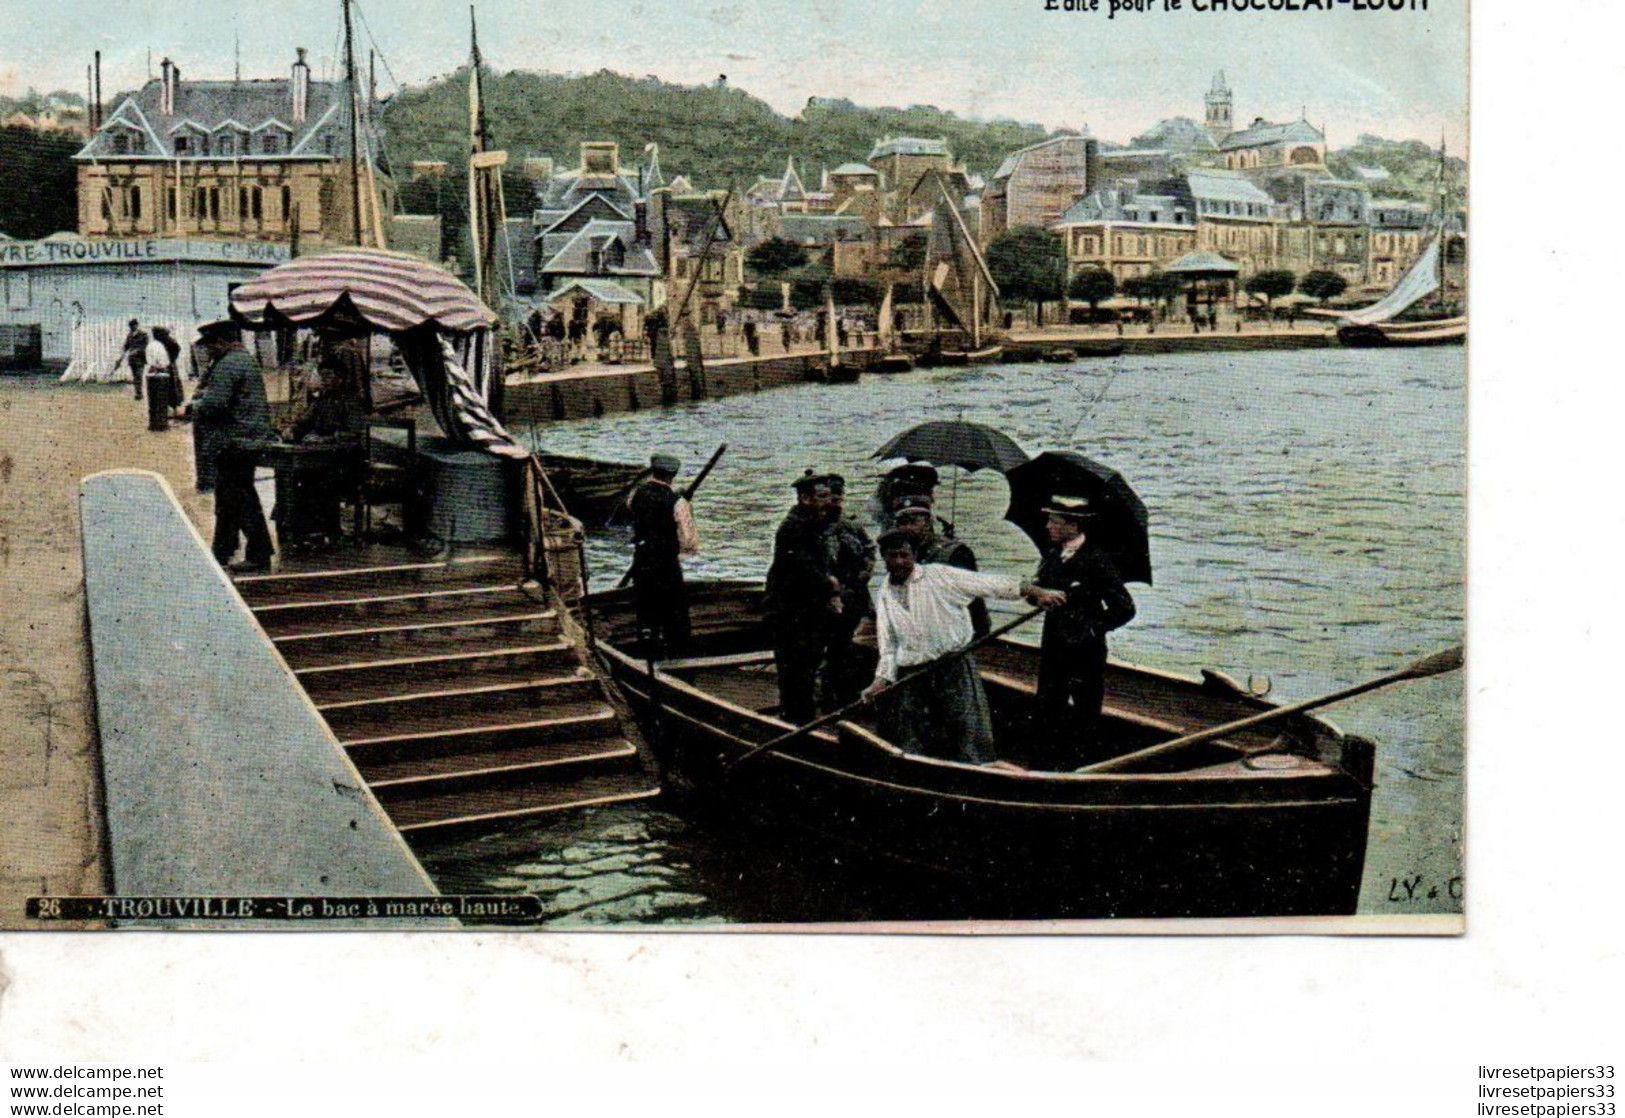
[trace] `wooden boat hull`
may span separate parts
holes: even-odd
[[[893,374],[911,371],[914,367],[914,360],[906,354],[888,354],[879,358],[869,366],[869,372],[884,374]]]
[[[755,652],[712,659],[746,662],[737,678],[728,663],[682,660],[658,671],[653,689],[647,667],[626,647],[628,600],[611,592],[593,599],[606,663],[629,703],[643,720],[670,789],[702,798],[803,846],[808,840],[913,886],[927,881],[962,896],[960,914],[987,917],[1189,916],[1343,914],[1353,912],[1360,891],[1370,802],[1371,745],[1301,715],[1284,730],[1308,755],[1268,752],[1187,772],[1084,774],[1010,773],[904,754],[862,725],[843,723],[839,731],[812,735],[732,769],[745,752],[789,728],[759,707],[763,683],[771,690],[771,658]],[[1211,724],[1268,706],[1215,676],[1203,683],[1115,664],[1108,675],[1108,705],[1161,709],[1176,722],[1199,716]],[[1014,740],[1023,704],[1029,705],[1037,651],[1006,641],[985,651],[980,664],[1003,740]],[[693,585],[697,639],[725,649],[760,644],[765,634],[736,588],[724,588]],[[1141,726],[1146,743],[1167,732]]]
[[[568,511],[588,527],[602,527],[616,518],[630,491],[648,472],[642,466],[561,455],[541,454],[539,459]]]
[[[978,350],[964,351],[944,350],[939,354],[938,363],[945,366],[962,366],[994,363],[1000,360],[1004,347],[995,345],[984,347]]]
[[[1336,332],[1340,344],[1354,348],[1370,348],[1464,344],[1467,332],[1465,318],[1433,322],[1355,324],[1340,326]]]

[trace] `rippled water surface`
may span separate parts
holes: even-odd
[[[774,528],[789,504],[788,482],[807,465],[847,475],[850,505],[862,504],[881,468],[868,455],[890,435],[926,419],[959,417],[998,426],[1032,452],[1074,447],[1121,470],[1150,507],[1155,587],[1133,587],[1140,615],[1111,642],[1118,658],[1186,674],[1210,666],[1273,683],[1272,699],[1289,703],[1374,677],[1463,639],[1465,360],[1461,348],[1167,356],[870,376],[857,385],[805,386],[654,412],[550,426],[534,433],[550,451],[632,462],[657,446],[681,454],[690,473],[724,440],[731,448],[695,502],[705,555],[689,564],[690,577],[763,575]],[[953,916],[954,899],[935,894],[904,900],[797,842],[773,841],[726,820],[623,807],[585,813],[427,851],[425,862],[448,891],[530,890],[543,895],[562,924],[847,920],[904,916]],[[1331,721],[1378,742],[1378,778],[1361,912],[1388,914],[1460,910],[1463,696],[1460,674],[1375,692],[1328,711]],[[987,568],[1027,571],[1037,560],[1030,541],[1000,518],[1008,495],[1002,477],[984,472],[945,482],[939,493]],[[609,585],[627,566],[626,537],[606,532],[589,541],[595,585]],[[1392,882],[1422,877],[1411,895]]]

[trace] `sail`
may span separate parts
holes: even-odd
[[[1439,260],[1442,238],[1436,235],[1427,245],[1413,266],[1392,290],[1378,302],[1349,314],[1342,319],[1344,325],[1372,325],[1388,321],[1439,288]]]
[[[996,311],[997,287],[973,238],[939,177],[938,184],[941,201],[936,208],[928,238],[925,271],[927,300],[939,314],[956,328],[974,337],[979,336],[981,329],[992,324]]]

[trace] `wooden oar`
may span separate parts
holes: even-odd
[[[1329,705],[1360,694],[1401,682],[1432,677],[1460,669],[1464,662],[1463,648],[1457,647],[1422,658],[1403,670],[1313,699],[1267,711],[1219,726],[1186,735],[1078,769],[1079,773],[1108,773],[1121,771],[1142,762],[1292,715]]]
[[[842,719],[880,696],[896,689],[911,680],[947,662],[968,654],[977,648],[1033,619],[1044,611],[1039,606],[995,629],[961,649],[900,674],[898,679],[869,697],[861,698],[792,731],[780,735],[754,747],[736,760],[724,766],[723,773],[728,773],[761,753],[775,749],[790,741]]]
[[[717,449],[701,470],[684,490],[681,495],[683,499],[691,501],[698,488],[705,480],[728,448],[728,444],[722,443]],[[630,566],[617,584],[617,589],[626,587],[632,579],[633,570]]]

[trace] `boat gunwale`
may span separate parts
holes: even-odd
[[[1018,790],[1022,785],[1092,793],[1116,787],[1187,787],[1213,794],[1229,783],[1239,788],[1259,789],[1291,780],[1345,786],[1326,795],[1297,801],[1270,799],[1232,801],[1207,799],[1152,804],[994,799],[931,783],[901,783],[847,767],[840,767],[794,752],[774,750],[772,760],[792,763],[841,778],[922,796],[1027,809],[1082,812],[1154,808],[1173,810],[1257,809],[1315,805],[1330,807],[1365,799],[1347,771],[1327,762],[1304,757],[1306,763],[1320,767],[1320,771],[1254,770],[1245,774],[1230,772],[1197,775],[1200,770],[1138,773],[1055,773],[1030,770],[993,769],[905,752],[888,741],[856,724],[841,722],[842,730],[878,745],[890,762],[919,766],[918,771],[948,778],[968,778]],[[701,706],[727,711],[733,717],[777,734],[795,730],[794,725],[740,705],[661,670],[655,666],[655,683]],[[747,750],[761,745],[762,741],[749,741],[684,709],[662,704],[662,715],[676,716],[705,733],[724,738]],[[650,678],[645,664],[610,642],[599,641],[600,652],[641,681]],[[806,737],[832,745],[838,744],[835,734],[814,730]],[[652,701],[645,689],[631,687],[645,703]]]

